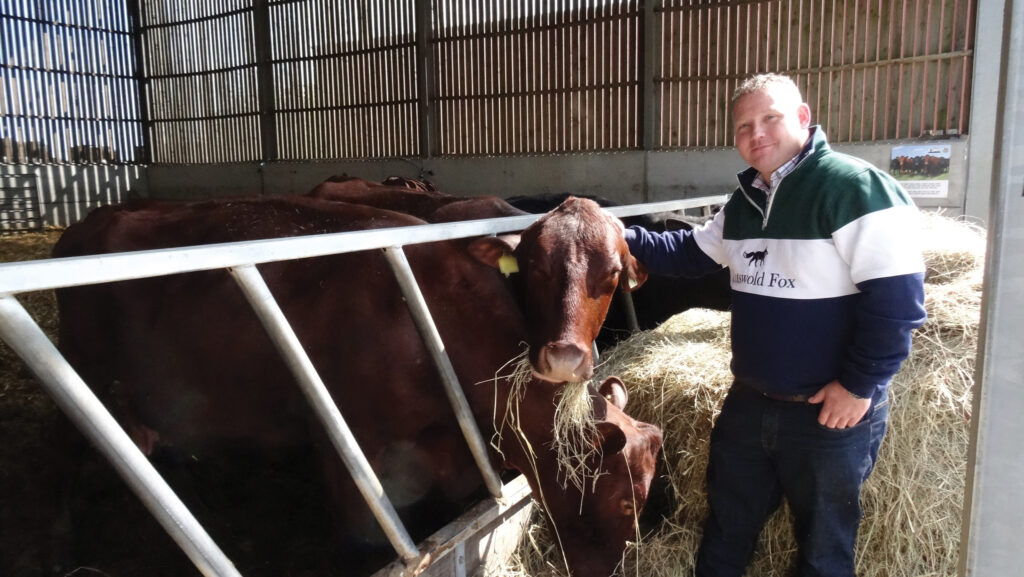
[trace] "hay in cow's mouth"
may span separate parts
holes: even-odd
[[[563,489],[571,483],[580,491],[580,505],[581,509],[588,481],[595,483],[599,477],[600,465],[600,447],[595,443],[598,433],[590,389],[591,381],[559,384],[550,448],[555,451],[557,465]],[[510,432],[522,448],[533,470],[534,477],[539,478],[534,447],[521,429],[520,406],[529,383],[534,380],[532,367],[529,361],[529,349],[524,347],[523,351],[497,370],[493,381],[496,387],[500,379],[507,379],[510,388],[506,405],[499,415],[498,395],[495,395],[495,405],[493,413],[494,434],[490,444],[499,454],[503,454],[500,446],[505,431]],[[538,483],[535,499],[547,510],[547,501],[542,488]],[[552,526],[552,532],[559,545],[558,550],[564,552],[557,529]],[[562,553],[562,566],[568,568],[568,562]]]
[[[598,435],[592,397],[590,393],[591,380],[581,382],[569,382],[561,386],[556,394],[557,400],[553,430],[552,447],[555,451],[563,488],[571,484],[580,491],[581,501],[588,482],[595,485],[600,474],[601,452],[597,443]]]
[[[596,483],[600,468],[600,448],[597,444],[598,432],[590,388],[592,380],[578,382],[569,382],[557,385],[556,402],[550,447],[555,453],[562,487],[567,488],[571,484],[584,494],[587,482]],[[494,408],[494,423],[495,433],[491,445],[501,454],[499,445],[502,438],[502,432],[507,429],[516,432],[531,458],[536,458],[532,445],[523,436],[519,425],[519,404],[525,394],[526,388],[533,378],[533,373],[528,356],[528,349],[524,349],[520,354],[503,365],[495,375],[495,381],[505,377],[511,386],[507,405],[499,420],[498,407]],[[502,374],[508,367],[512,367],[510,373]]]

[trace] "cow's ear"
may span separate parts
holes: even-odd
[[[616,376],[610,376],[599,386],[599,394],[622,411],[628,402],[628,394],[622,380]]]
[[[621,451],[626,446],[626,438],[625,434],[619,426],[607,421],[601,421],[596,423],[597,433],[595,444],[602,454],[606,456],[613,455]]]
[[[631,292],[637,289],[646,282],[648,275],[646,267],[631,255],[627,255],[624,260],[622,273],[620,274],[619,283],[620,288],[626,292]]]
[[[473,240],[469,245],[469,253],[482,262],[497,269],[501,266],[500,261],[502,257],[511,255],[515,250],[519,243],[520,239],[520,235],[517,234],[513,235],[501,235],[493,237],[484,237]]]

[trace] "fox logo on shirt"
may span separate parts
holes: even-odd
[[[764,250],[758,251],[744,252],[743,257],[748,259],[748,266],[753,266],[758,267],[763,266],[768,250],[766,246]]]

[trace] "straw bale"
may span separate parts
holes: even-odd
[[[985,242],[983,229],[939,214],[924,214],[922,242],[927,269],[925,291],[929,321],[916,332],[911,353],[891,385],[889,427],[876,468],[861,494],[864,512],[857,545],[857,574],[866,577],[955,576],[960,535]],[[664,431],[664,454],[670,479],[677,496],[676,507],[657,531],[637,538],[624,555],[624,574],[663,577],[692,575],[694,559],[707,513],[705,477],[710,431],[732,378],[729,369],[728,313],[696,309],[677,315],[656,329],[639,333],[612,349],[599,369],[601,375],[617,374],[629,385],[629,413],[638,419],[658,424]],[[784,505],[767,523],[747,576],[780,577],[791,573],[797,557],[790,512]],[[508,577],[542,577],[567,575],[539,517],[521,544],[518,559],[502,574]]]
[[[945,216],[942,211],[921,213],[922,252],[926,263],[926,282],[930,284],[945,284],[954,281],[965,274],[980,273],[983,268],[985,253],[985,233],[983,228],[963,218],[954,218]]]

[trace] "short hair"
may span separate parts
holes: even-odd
[[[756,92],[772,88],[778,88],[786,92],[799,103],[803,103],[803,98],[795,82],[789,77],[781,74],[771,73],[762,73],[749,77],[739,84],[734,91],[730,103],[733,108],[737,101],[744,96]]]

